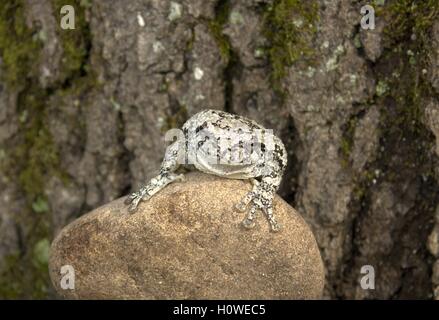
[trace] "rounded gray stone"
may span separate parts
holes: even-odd
[[[49,266],[52,282],[58,293],[65,298],[88,299],[313,299],[321,297],[324,283],[324,270],[318,247],[311,231],[301,216],[277,195],[274,201],[274,211],[283,227],[279,233],[271,232],[266,218],[260,214],[253,229],[244,229],[240,223],[246,214],[233,211],[233,207],[251,188],[251,182],[227,179],[198,173],[186,174],[185,181],[171,184],[149,200],[140,204],[138,212],[132,215],[128,214],[122,198],[107,204],[81,217],[63,229],[52,243]],[[60,285],[62,276],[60,272],[62,265],[71,265],[75,272],[75,290],[63,290]]]

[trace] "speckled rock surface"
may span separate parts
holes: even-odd
[[[225,179],[198,173],[189,173],[184,182],[177,182],[168,186],[149,201],[141,204],[137,213],[133,215],[128,214],[122,198],[109,203],[76,220],[61,231],[52,244],[49,268],[52,281],[58,293],[67,298],[186,299],[308,299],[321,297],[324,284],[324,270],[318,247],[310,229],[300,215],[281,198],[276,197],[274,202],[275,212],[283,227],[280,233],[270,233],[268,223],[261,213],[254,229],[249,230],[243,229],[240,224],[245,214],[233,211],[233,205],[252,187],[249,182]],[[60,286],[60,270],[62,265],[73,265],[75,272],[75,290],[62,290]]]

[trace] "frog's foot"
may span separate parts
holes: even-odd
[[[246,217],[242,222],[242,226],[247,229],[250,229],[254,227],[255,225],[256,210],[258,209],[256,205],[253,204]]]
[[[252,229],[255,225],[255,224],[254,220],[250,220],[249,218],[245,218],[242,222],[242,226],[247,229]]]
[[[270,220],[269,221],[272,233],[273,232],[277,232],[281,230],[281,226],[274,218]]]
[[[185,182],[183,181],[185,181],[185,177],[184,174],[177,174],[179,175],[174,175],[176,176],[172,179],[175,181]]]
[[[145,188],[141,188],[138,192],[135,192],[126,197],[125,201],[124,202],[125,205],[129,205],[128,210],[129,213],[135,213],[137,210],[139,203],[142,201],[148,200],[151,196],[147,193]]]
[[[245,228],[249,229],[255,227],[255,220],[257,215],[258,209],[264,212],[270,225],[271,231],[273,232],[277,232],[282,228],[275,218],[273,212],[272,203],[271,199],[267,198],[262,199],[262,200],[255,196],[251,201],[252,202],[251,207],[246,217],[243,221],[242,224]]]
[[[132,214],[136,212],[137,210],[138,205],[142,198],[140,197],[138,197],[134,199],[133,200],[129,206],[128,208],[128,212]]]
[[[152,179],[147,185],[143,187],[137,192],[130,194],[124,201],[125,205],[129,205],[128,212],[133,213],[137,210],[138,205],[141,201],[145,201],[149,200],[152,196],[158,192],[171,182],[179,180],[182,181],[184,180],[184,174],[165,173],[167,174],[162,174]]]

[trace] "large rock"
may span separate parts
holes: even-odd
[[[246,214],[234,212],[233,206],[252,187],[249,182],[225,179],[198,173],[189,173],[184,182],[176,182],[168,186],[148,201],[141,204],[137,213],[129,215],[122,199],[118,199],[83,216],[63,229],[52,244],[49,269],[52,281],[58,293],[67,298],[178,299],[308,299],[321,297],[324,283],[324,270],[318,247],[311,231],[300,215],[278,196],[274,201],[275,213],[283,227],[279,233],[270,232],[268,221],[261,214],[252,230],[243,229],[240,223]],[[60,270],[63,265],[72,265],[75,272],[75,289],[61,290],[60,282],[62,277]]]

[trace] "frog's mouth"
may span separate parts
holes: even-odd
[[[254,165],[252,164],[232,163],[234,162],[229,163],[226,161],[209,161],[209,159],[201,156],[196,159],[195,167],[201,171],[220,176],[228,178],[239,179],[247,179],[251,177],[251,172]]]

